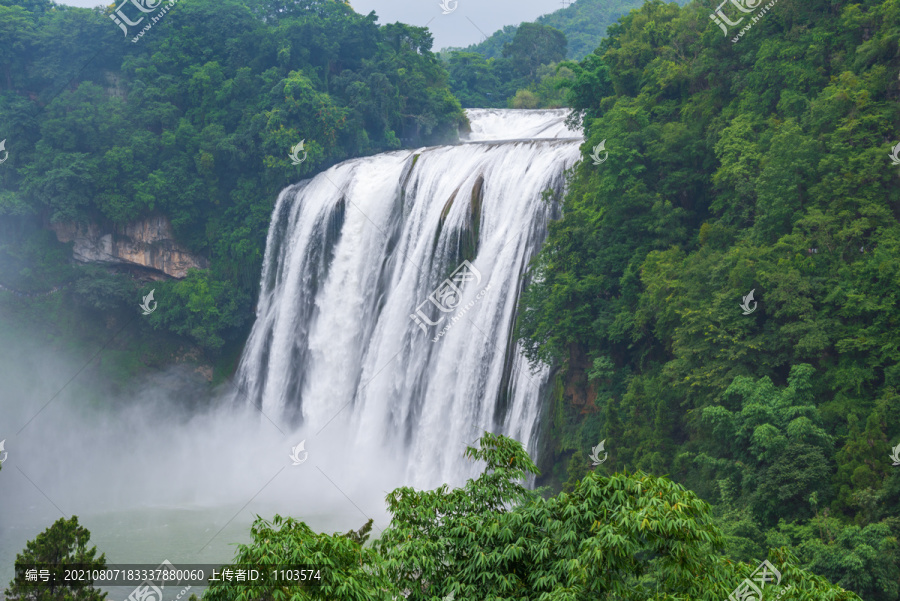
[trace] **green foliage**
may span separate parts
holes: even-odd
[[[97,547],[87,548],[91,532],[78,524],[77,515],[68,520],[61,518],[34,539],[26,544],[26,548],[16,558],[17,572],[15,577],[4,592],[7,599],[18,601],[103,601],[107,595],[94,587],[91,581],[67,581],[63,583],[52,581],[48,583],[27,581],[24,568],[38,564],[62,574],[61,570],[75,566],[88,570],[102,569],[106,567],[105,553],[96,558]]]
[[[542,108],[561,108],[567,106],[567,97],[568,91],[575,77],[572,67],[574,63],[559,63],[539,66],[537,70],[537,79],[531,88],[537,97]]]
[[[485,432],[478,449],[467,447],[466,456],[473,460],[486,462],[484,473],[461,489],[448,490],[446,484],[433,491],[419,491],[406,487],[395,490],[387,496],[388,507],[393,516],[392,526],[385,530],[375,546],[386,559],[384,570],[387,578],[413,601],[446,596],[452,591],[460,598],[475,596],[489,598],[488,592],[496,587],[510,595],[523,588],[524,549],[504,518],[511,508],[537,495],[521,485],[520,480],[538,471],[518,441]],[[495,546],[502,539],[503,547]]]
[[[511,108],[531,109],[538,108],[562,108],[567,106],[567,95],[575,78],[574,71],[569,66],[576,66],[571,63],[562,63],[558,64],[546,64],[538,67],[535,82],[526,89],[519,89],[515,96],[508,101]]]
[[[541,105],[540,99],[532,92],[521,88],[510,101],[511,108],[522,109],[535,109],[540,107]]]
[[[314,585],[287,584],[281,585],[267,578],[267,584],[241,584],[213,582],[203,595],[203,601],[236,601],[244,599],[255,599],[269,601],[285,601],[289,599],[344,599],[349,601],[390,600],[393,585],[378,574],[379,557],[372,549],[363,547],[371,521],[358,532],[330,535],[314,533],[304,522],[276,515],[270,523],[258,516],[251,528],[252,543],[239,545],[234,562],[234,568],[252,566],[271,572],[277,565],[282,568],[304,566],[320,571],[321,579]]]
[[[69,262],[72,247],[58,242],[53,232],[41,229],[27,218],[13,217],[0,222],[0,273],[0,285],[13,291],[29,294],[40,294],[70,282],[76,277],[77,271]]]
[[[656,0],[624,16],[595,51],[572,69],[567,97],[585,131],[584,160],[573,170],[560,221],[551,224],[548,241],[533,264],[516,326],[530,359],[560,367],[566,392],[558,403],[565,427],[541,462],[569,466],[570,483],[584,468],[584,451],[605,438],[617,464],[667,474],[716,504],[717,521],[725,527],[727,553],[740,559],[759,558],[763,536],[772,536],[779,519],[803,528],[827,510],[847,540],[803,545],[798,538],[780,539],[812,570],[838,580],[867,598],[899,599],[895,575],[874,558],[893,557],[882,522],[900,517],[897,474],[887,455],[900,438],[898,296],[900,240],[898,172],[886,157],[900,127],[900,58],[883,45],[900,37],[897,0],[845,4],[816,0],[799,5],[777,4],[735,44],[709,18],[709,8],[693,3],[683,8]],[[587,154],[604,139],[611,156],[601,167],[593,165]],[[752,289],[759,304],[755,313],[743,316],[738,303]],[[609,369],[622,374],[621,384],[609,381]]]
[[[900,585],[900,546],[897,539],[900,532],[900,520],[892,518],[862,527],[843,524],[837,519],[820,515],[807,524],[799,525],[780,523],[777,531],[770,532],[768,538],[776,544],[792,544],[806,568],[823,575],[829,580],[846,589],[858,591],[861,597],[878,601],[896,599]]]
[[[239,546],[234,565],[309,564],[323,568],[322,586],[212,585],[203,596],[205,601],[229,599],[408,599],[412,601],[446,599],[591,601],[599,598],[721,601],[757,568],[759,557],[748,563],[732,563],[716,552],[723,539],[705,502],[672,481],[639,473],[604,476],[590,472],[569,492],[545,499],[524,487],[522,481],[538,470],[518,441],[485,433],[477,447],[466,450],[468,458],[484,463],[483,472],[460,489],[449,490],[446,484],[430,492],[401,487],[386,496],[392,522],[372,548],[363,547],[372,521],[357,532],[329,535],[313,533],[304,523],[278,516],[270,523],[258,518],[252,529],[252,544]],[[767,557],[781,572],[786,599],[852,601],[860,598],[798,567],[796,557],[782,549],[772,549]]]
[[[573,76],[569,70],[558,73],[555,65],[565,57],[566,41],[565,35],[555,28],[534,23],[524,23],[516,31],[510,42],[503,44],[502,57],[486,59],[474,52],[454,52],[449,55],[448,64],[450,87],[465,107],[496,107],[529,108],[562,106],[566,96],[558,90]]]
[[[472,52],[455,52],[450,55],[448,63],[448,69],[450,77],[450,84],[454,94],[459,98],[463,107],[494,107],[497,103],[502,102],[500,87],[500,80],[497,72],[501,66],[508,68],[507,63],[501,63],[496,59],[484,59],[480,54]]]
[[[226,342],[220,335],[220,330],[225,329],[231,330],[241,327],[250,317],[242,308],[247,306],[248,300],[245,293],[229,286],[227,282],[215,279],[208,271],[191,269],[184,279],[157,283],[153,285],[155,301],[165,309],[151,313],[148,319],[155,329],[165,328],[182,335],[189,336],[203,348],[212,351],[218,351]],[[142,294],[146,295],[150,292],[151,286],[147,285]]]
[[[580,0],[570,6],[540,17],[533,23],[526,22],[518,26],[508,25],[480,43],[464,48],[445,48],[441,55],[447,62],[451,76],[450,87],[464,107],[556,108],[570,105],[565,90],[574,76],[567,72],[550,75],[546,71],[562,59],[591,60],[591,54],[605,36],[608,28],[628,12],[641,6],[645,0]],[[558,31],[563,37],[554,39],[550,37],[535,44],[526,43],[539,31]],[[587,88],[582,79],[583,98],[601,98],[596,87]],[[566,62],[566,71],[579,70],[576,63]],[[511,48],[517,48],[514,58],[508,55]],[[679,5],[684,5],[687,0],[677,0]]]
[[[834,441],[824,430],[812,396],[814,370],[809,364],[792,367],[786,389],[778,390],[767,377],[755,382],[752,378],[738,376],[723,394],[723,405],[703,408],[701,424],[713,441],[710,455],[701,454],[697,461],[712,463],[721,468],[725,461],[732,460],[732,482],[743,489],[742,496],[750,500],[757,518],[764,524],[773,524],[780,519],[794,520],[811,517],[805,501],[811,493],[826,502],[831,491],[828,481],[833,470],[828,459]],[[740,410],[730,411],[727,406],[733,406]]]
[[[564,58],[567,43],[565,35],[555,28],[534,23],[523,23],[517,31],[513,41],[503,46],[503,57],[511,61],[515,73],[532,78],[536,77],[538,66],[558,62]]]
[[[75,282],[73,291],[77,300],[82,304],[102,312],[108,312],[122,309],[137,298],[135,283],[126,276],[109,271],[101,267],[93,265],[86,265],[79,268],[79,277]]]
[[[595,49],[606,34],[607,28],[628,12],[641,6],[645,0],[578,0],[569,6],[538,17],[535,22],[539,24],[553,27],[563,32],[568,41],[567,59],[581,60]],[[462,50],[466,52],[478,53],[487,59],[501,57],[504,45],[512,41],[519,27],[508,24],[480,43],[472,45]],[[679,5],[685,5],[687,0],[676,0]],[[444,51],[452,51],[461,49],[448,48]]]

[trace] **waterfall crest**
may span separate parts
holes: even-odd
[[[409,486],[430,487],[445,482],[458,486],[474,472],[461,453],[486,429],[520,439],[533,453],[541,393],[547,373],[532,374],[512,337],[516,306],[528,262],[539,249],[557,207],[540,196],[545,189],[563,190],[565,171],[579,159],[580,134],[561,127],[566,111],[491,110],[469,110],[474,139],[546,138],[423,148],[346,161],[283,191],[276,202],[268,237],[257,316],[236,376],[238,388],[271,419],[300,424],[307,437],[336,437],[356,447],[358,453],[388,449],[404,462]]]
[[[525,139],[580,139],[583,132],[566,129],[565,119],[570,113],[570,109],[545,109],[523,110],[497,109],[468,109],[467,114],[471,124],[471,131],[465,137],[465,141],[479,141]]]

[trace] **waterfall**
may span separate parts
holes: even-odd
[[[464,138],[468,141],[503,140],[520,139],[581,139],[581,132],[574,132],[566,128],[565,119],[570,113],[569,109],[510,110],[506,109],[468,109],[467,114],[471,124],[471,132]]]
[[[563,191],[565,170],[579,160],[580,133],[564,129],[565,111],[478,110],[469,110],[472,130],[469,140],[513,140],[502,142],[483,141],[394,152],[346,161],[281,192],[275,206],[267,240],[257,317],[235,377],[238,389],[271,420],[301,425],[307,437],[336,437],[356,446],[359,452],[389,449],[404,462],[408,485],[428,488],[444,482],[457,485],[475,473],[461,453],[485,430],[512,436],[534,453],[542,387],[546,386],[547,373],[531,373],[512,335],[524,271],[541,244],[558,207],[542,198],[543,190]]]

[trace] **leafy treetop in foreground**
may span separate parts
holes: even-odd
[[[538,471],[519,441],[485,432],[477,449],[467,448],[467,457],[484,463],[484,472],[461,488],[451,490],[445,485],[427,492],[400,487],[386,497],[393,520],[372,547],[365,547],[365,532],[328,535],[314,533],[301,522],[277,516],[271,523],[259,518],[252,528],[253,543],[239,546],[235,564],[306,564],[328,568],[328,579],[316,587],[259,587],[237,584],[211,586],[203,598],[215,601],[313,599],[438,601],[447,598],[477,601],[593,601],[599,598],[723,601],[763,558],[747,564],[731,562],[717,552],[723,537],[712,521],[708,505],[691,492],[665,478],[653,477],[641,472],[608,476],[590,473],[571,492],[545,499],[524,487],[522,480]],[[782,586],[791,585],[781,599],[809,601],[858,601],[858,597],[796,566],[796,558],[784,550],[772,550],[767,557],[782,572]]]
[[[52,565],[59,570],[75,566],[87,570],[103,569],[106,565],[105,553],[96,558],[97,547],[86,548],[91,534],[86,528],[79,525],[77,516],[67,519],[61,518],[32,541],[28,541],[23,552],[16,555],[16,565],[25,567],[37,564]],[[63,584],[53,581],[46,583],[42,581],[27,581],[23,570],[17,570],[16,576],[4,592],[6,598],[12,601],[103,601],[107,595],[85,580],[69,581]]]

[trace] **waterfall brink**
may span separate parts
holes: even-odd
[[[565,119],[570,113],[569,109],[512,110],[506,109],[469,109],[467,113],[471,124],[471,132],[465,137],[466,141],[508,140],[517,139],[580,139],[582,131],[574,132],[566,128]]]
[[[533,453],[542,387],[546,384],[546,373],[531,374],[511,334],[526,265],[540,247],[557,206],[540,198],[546,188],[562,192],[565,171],[579,159],[580,133],[558,127],[566,111],[469,111],[476,139],[522,138],[522,132],[544,132],[545,139],[474,143],[394,152],[346,161],[279,194],[268,236],[257,317],[238,370],[237,387],[272,420],[299,425],[308,439],[329,438],[355,448],[357,456],[386,451],[402,463],[410,486],[431,487],[444,482],[457,486],[475,472],[462,453],[485,429],[520,439]]]

